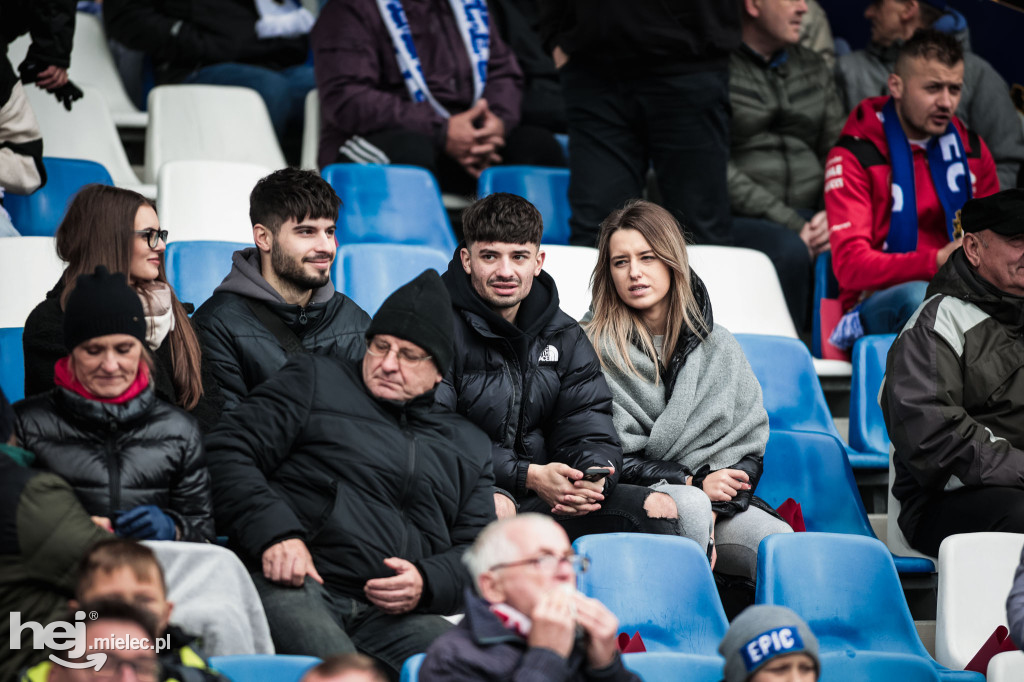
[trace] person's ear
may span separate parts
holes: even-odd
[[[470,267],[471,256],[469,248],[464,247],[460,249],[460,259],[464,270],[466,274],[471,274],[471,265]]]
[[[165,601],[165,611],[161,618],[159,625],[159,635],[162,635],[166,630],[169,625],[174,607],[174,602]]]
[[[890,73],[887,83],[889,91],[893,98],[898,100],[902,98],[903,96],[904,85],[903,80],[897,73]]]
[[[971,266],[977,270],[981,262],[981,249],[982,251],[981,241],[975,233],[965,233],[963,237],[962,244],[963,251]]]
[[[899,11],[899,17],[904,23],[908,23],[912,20],[920,16],[920,6],[918,0],[909,0],[906,2],[900,2],[901,7]]]
[[[761,0],[744,0],[744,8],[748,16],[755,19],[759,17],[761,13],[760,11],[761,7]]]
[[[491,571],[485,571],[479,577],[477,581],[480,595],[486,600],[493,604],[502,603],[506,601],[506,593],[497,577],[497,575]]]
[[[80,603],[76,599],[72,598],[73,599],[69,599],[68,604],[70,611],[74,612],[80,609]]]
[[[538,276],[542,270],[543,266],[546,256],[546,252],[539,250],[538,246],[537,265],[534,273],[534,277]]]
[[[258,249],[263,253],[269,253],[273,245],[273,234],[270,229],[262,224],[258,223],[253,226],[253,236],[254,242]]]

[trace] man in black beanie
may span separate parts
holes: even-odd
[[[459,611],[467,581],[459,557],[494,516],[490,443],[486,435],[464,418],[434,404],[434,390],[453,359],[451,299],[437,273],[429,269],[393,293],[380,308],[366,332],[366,351],[361,362],[306,354],[293,357],[279,372],[258,387],[207,436],[207,447],[218,524],[253,571],[278,652],[320,656],[359,651],[378,660],[391,678],[397,680],[404,659],[423,650],[450,625],[438,615]]]

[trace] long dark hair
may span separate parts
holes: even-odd
[[[93,273],[97,265],[104,265],[111,271],[124,273],[129,283],[138,288],[131,276],[131,264],[135,233],[135,220],[138,210],[144,206],[154,207],[145,197],[133,191],[110,186],[93,184],[86,186],[75,195],[56,233],[57,255],[68,264],[62,276],[63,292],[59,303],[63,310],[80,274]],[[173,381],[178,404],[187,410],[193,409],[203,394],[201,375],[201,351],[197,337],[191,325],[186,311],[171,288],[171,308],[176,323],[166,339],[170,344]],[[159,273],[154,281],[167,283],[162,254]]]

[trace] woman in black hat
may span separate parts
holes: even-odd
[[[16,435],[21,446],[35,454],[37,465],[63,477],[73,488],[89,514],[111,520],[112,529],[120,535],[141,539],[206,541],[213,535],[211,493],[199,429],[193,417],[157,398],[151,380],[151,357],[146,345],[147,325],[141,300],[122,275],[98,266],[92,275],[81,275],[68,299],[63,320],[63,342],[72,351],[55,364],[55,389],[16,403]]]

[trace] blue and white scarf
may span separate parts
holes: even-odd
[[[447,118],[451,115],[434,97],[429,91],[401,0],[377,0],[378,7],[392,40],[400,69],[411,98],[416,102],[428,101],[439,115]],[[490,43],[489,20],[488,9],[485,0],[449,0],[450,4],[471,63],[474,90],[473,103],[481,97],[486,83]]]

